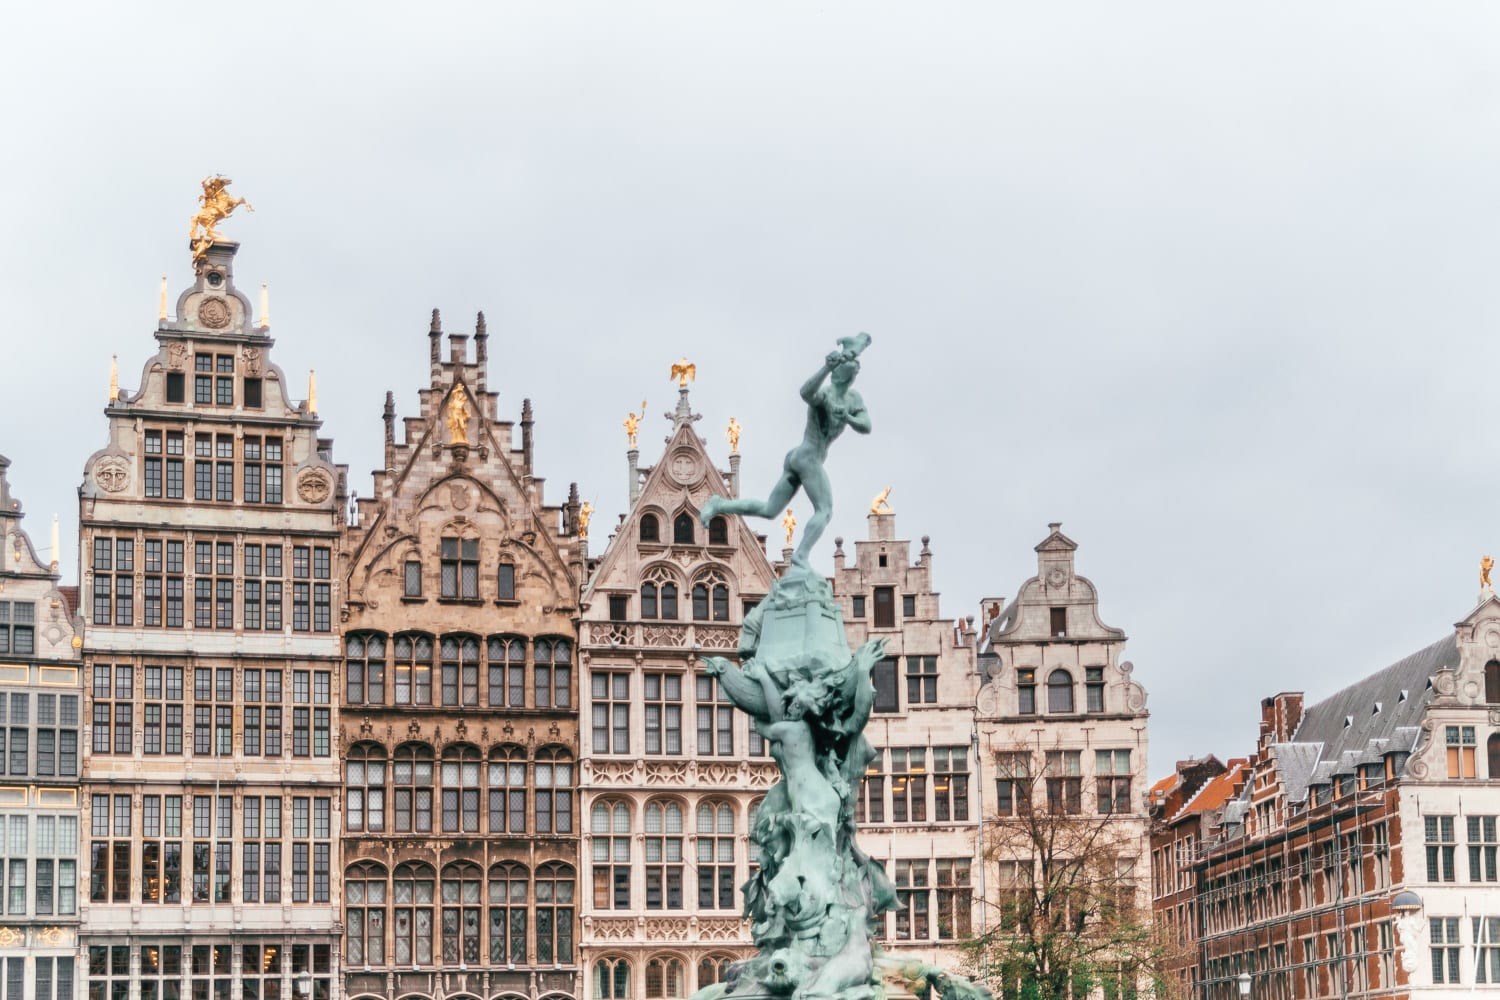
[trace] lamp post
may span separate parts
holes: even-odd
[[[1243,972],[1237,978],[1238,993],[1241,1000],[1247,1000],[1251,996],[1252,978],[1248,972]]]

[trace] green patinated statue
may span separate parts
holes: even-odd
[[[858,357],[870,344],[870,335],[864,333],[839,339],[837,349],[829,354],[820,369],[801,386],[800,395],[809,406],[803,441],[786,454],[782,475],[766,499],[709,497],[699,516],[706,527],[714,515],[724,513],[758,516],[769,519],[778,516],[801,487],[815,508],[792,560],[806,568],[810,551],[823,533],[832,515],[832,490],[824,465],[830,444],[849,426],[859,433],[869,433],[871,425],[862,397],[850,387],[860,368]]]
[[[745,619],[739,646],[740,666],[718,656],[703,661],[728,700],[750,716],[756,730],[767,740],[782,777],[761,802],[750,836],[760,850],[759,868],[742,889],[757,955],[732,965],[723,982],[704,988],[692,1000],[787,998],[791,1000],[884,1000],[884,978],[901,980],[928,1000],[934,990],[946,1000],[991,1000],[988,990],[926,964],[883,959],[874,940],[883,913],[896,907],[896,891],[881,865],[859,850],[854,806],[862,776],[877,754],[863,734],[875,699],[871,671],[884,654],[883,640],[872,640],[851,653],[840,609],[827,579],[811,570],[805,555],[831,516],[831,490],[823,464],[828,446],[847,425],[866,433],[870,425],[861,400],[849,387],[870,337],[845,338],[801,391],[810,408],[804,441],[787,456],[783,475],[767,501],[711,499],[702,512],[705,520],[721,512],[776,516],[800,484],[816,508],[792,566]]]

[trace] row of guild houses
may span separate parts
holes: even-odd
[[[1153,909],[1174,944],[1175,979],[1186,996],[1310,1000],[1314,998],[1425,998],[1486,993],[1500,986],[1500,659],[1500,602],[1486,584],[1477,605],[1436,642],[1310,705],[1299,691],[1264,698],[1258,736],[1251,754],[1224,763],[1213,757],[1181,762],[1150,791]]]
[[[752,948],[740,890],[758,863],[749,831],[778,771],[766,743],[721,694],[699,655],[736,656],[741,624],[789,561],[737,515],[698,519],[706,496],[739,493],[738,434],[725,470],[711,457],[683,378],[663,449],[643,465],[633,414],[625,459],[628,507],[596,554],[590,551],[591,506],[537,476],[530,400],[513,420],[487,382],[489,336],[482,313],[472,333],[445,333],[434,310],[417,410],[399,420],[394,393],[385,394],[383,453],[370,492],[357,498],[323,431],[311,377],[303,400],[273,358],[264,287],[258,311],[234,279],[236,243],[197,244],[191,283],[161,315],[134,388],[110,384],[103,446],[88,456],[79,493],[79,587],[64,587],[57,561],[38,558],[0,462],[0,670],[0,876],[0,999],[88,1000],[676,1000],[715,983]],[[1038,569],[1013,602],[986,600],[981,624],[943,614],[929,539],[901,539],[884,498],[871,506],[865,539],[834,543],[832,580],[852,646],[882,637],[869,737],[879,752],[856,795],[862,847],[888,866],[898,906],[879,918],[886,954],[962,966],[962,945],[1004,923],[986,892],[1012,892],[1026,877],[1021,859],[989,850],[999,820],[1028,810],[1014,788],[1029,775],[1058,811],[1107,821],[1124,880],[1145,895],[1146,694],[1120,658],[1124,634],[1101,623],[1093,584],[1074,572],[1074,544],[1054,524],[1037,550]]]

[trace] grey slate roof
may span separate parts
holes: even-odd
[[[1338,774],[1352,774],[1359,764],[1377,762],[1388,751],[1411,751],[1419,735],[1420,720],[1432,693],[1428,682],[1442,667],[1457,668],[1459,659],[1456,635],[1451,635],[1345,688],[1306,709],[1301,723],[1290,741],[1271,747],[1290,802],[1302,801],[1310,784],[1327,783]]]

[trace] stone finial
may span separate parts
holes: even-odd
[[[1061,522],[1049,522],[1048,526],[1050,534],[1060,534]]]
[[[521,424],[522,428],[522,440],[523,462],[525,471],[528,476],[532,474],[533,462],[533,430],[534,418],[532,404],[529,398],[523,399]]]
[[[394,441],[394,430],[395,416],[394,395],[392,391],[388,390],[385,396],[385,401],[383,409],[383,419],[385,430],[385,442],[391,445]]]
[[[433,366],[439,365],[441,360],[440,355],[442,328],[439,308],[433,308],[429,330],[430,346],[430,359]]]
[[[160,322],[165,322],[169,319],[168,304],[168,276],[163,274],[161,280],[159,299],[158,317]]]
[[[260,302],[260,320],[259,327],[262,329],[269,329],[270,323],[268,287],[268,282],[263,281],[261,285]]]
[[[108,400],[111,404],[119,400],[118,374],[118,357],[116,353],[112,357],[110,371],[108,395]]]
[[[475,332],[476,362],[479,369],[478,375],[482,388],[487,364],[487,345],[488,337],[487,326],[484,313],[481,309],[477,315]]]
[[[307,408],[309,414],[316,415],[317,411],[317,395],[315,374],[315,370],[309,369],[308,385]]]
[[[429,334],[442,334],[442,329],[440,311],[437,307],[432,309]]]

